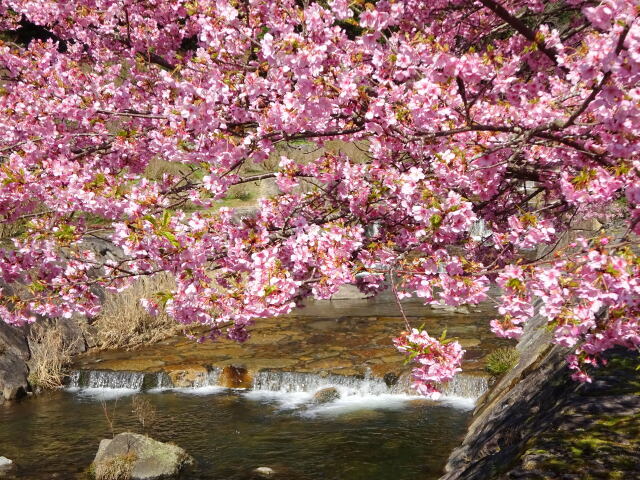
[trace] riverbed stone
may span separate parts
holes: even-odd
[[[6,457],[2,456],[0,456],[0,477],[3,476],[13,469],[14,465],[13,461]]]
[[[313,395],[312,402],[316,404],[322,404],[329,403],[336,400],[340,398],[340,394],[338,390],[334,387],[322,388],[324,389],[319,390]]]
[[[276,473],[272,468],[268,467],[258,467],[253,470],[253,473],[259,478],[272,478],[274,477]]]
[[[176,478],[184,467],[193,463],[193,459],[179,446],[172,444],[159,442],[147,436],[130,432],[125,432],[117,435],[112,439],[105,439],[101,440],[93,465],[93,469],[96,473],[97,480],[99,473],[115,462],[128,463],[126,476],[131,480],[154,480]]]
[[[193,372],[177,373],[208,365],[219,369],[231,365],[243,365],[249,373],[265,369],[286,371],[351,375],[364,372],[365,368],[370,367],[372,376],[381,378],[390,371],[399,373],[410,370],[411,366],[404,363],[406,357],[397,352],[391,340],[405,327],[394,298],[384,297],[368,300],[314,301],[288,315],[261,320],[251,327],[249,339],[241,344],[222,338],[212,342],[197,343],[181,335],[152,345],[146,345],[134,351],[95,351],[79,355],[74,364],[73,369],[101,369],[155,372],[163,370],[175,377],[184,375],[184,379],[173,382],[178,386],[191,386],[195,378],[189,378]],[[465,373],[482,373],[484,366],[483,356],[490,350],[509,344],[491,334],[487,319],[491,315],[485,311],[462,316],[430,309],[418,299],[406,301],[405,310],[413,325],[425,324],[427,331],[439,333],[447,327],[450,336],[474,345],[480,340],[479,346],[467,347],[468,352],[462,367]],[[98,364],[94,363],[96,355],[102,361]],[[197,337],[201,332],[191,332]]]
[[[196,365],[185,368],[168,371],[168,375],[171,380],[173,386],[180,388],[186,388],[195,386],[204,385],[208,374],[208,370],[206,366],[194,366]]]
[[[232,365],[228,365],[223,368],[218,382],[220,386],[231,388],[240,388],[247,389],[251,388],[253,380],[253,375],[244,366]]]

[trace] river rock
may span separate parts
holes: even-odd
[[[252,376],[244,366],[226,365],[222,371],[218,380],[219,385],[228,388],[242,388],[247,389],[251,388],[253,379]]]
[[[122,476],[117,478],[126,478],[132,480],[151,480],[173,478],[177,477],[183,468],[193,463],[193,459],[180,446],[160,442],[144,435],[128,432],[117,434],[113,439],[105,439],[101,440],[98,451],[93,463],[93,468],[97,480],[111,477],[107,476],[115,466]]]
[[[10,353],[25,361],[30,358],[29,350],[26,338],[26,334],[24,330],[19,328],[13,327],[6,323],[0,319],[0,353]]]
[[[271,468],[269,467],[258,467],[253,470],[253,473],[259,478],[273,478],[276,472]]]
[[[340,394],[336,388],[332,387],[328,387],[317,391],[312,398],[312,402],[316,404],[322,404],[331,402],[340,398]]]
[[[7,473],[12,469],[14,465],[13,461],[3,456],[0,456],[0,476],[3,476],[3,474]]]

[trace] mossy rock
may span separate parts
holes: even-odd
[[[179,446],[157,441],[147,436],[129,432],[117,434],[113,439],[102,439],[92,466],[92,470],[96,480],[151,480],[176,478],[184,467],[193,463],[193,459]]]

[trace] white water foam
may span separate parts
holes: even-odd
[[[377,395],[350,395],[342,396],[338,399],[332,402],[318,405],[312,405],[307,409],[300,412],[303,417],[338,416],[363,410],[402,410],[408,407],[410,403],[424,401],[426,400],[421,397],[399,394],[381,394]]]
[[[372,377],[368,374],[361,378],[332,375],[321,376],[315,374],[287,372],[259,372],[254,379],[252,390],[245,393],[245,397],[252,400],[276,404],[282,410],[300,409],[302,416],[340,415],[360,410],[397,410],[407,408],[411,403],[430,400],[412,393],[408,383],[389,386],[381,379]],[[480,377],[472,377],[460,376],[461,378],[445,386],[443,396],[438,400],[438,404],[445,405],[462,410],[474,409],[476,399],[486,388],[486,380]],[[313,394],[325,388],[335,388],[341,396],[337,399],[328,403],[318,404],[313,403]]]
[[[127,388],[102,388],[96,387],[82,388],[72,387],[67,390],[70,391],[76,391],[78,396],[88,398],[95,400],[104,401],[114,400],[123,397],[134,395],[141,391],[137,389]]]
[[[205,385],[207,386],[193,387],[171,388],[170,391],[184,394],[200,396],[212,395],[220,393],[229,390],[225,387],[214,385]]]
[[[337,375],[322,375],[307,373],[272,371],[264,371],[256,374],[251,390],[243,391],[245,398],[260,402],[275,404],[282,410],[299,410],[303,416],[336,415],[361,410],[394,410],[406,408],[410,403],[426,399],[414,394],[409,385],[409,379],[405,377],[394,385],[389,386],[382,379],[373,377],[369,374],[362,377],[349,377]],[[221,370],[214,367],[204,376],[196,379],[192,387],[174,387],[167,373],[148,374],[122,371],[92,371],[74,372],[70,375],[68,390],[76,393],[80,396],[100,400],[110,400],[144,391],[151,393],[170,391],[188,395],[204,396],[219,394],[230,389],[219,385]],[[462,410],[473,409],[477,398],[487,389],[486,378],[461,375],[443,387],[443,395],[438,403]],[[314,393],[325,388],[335,388],[341,396],[330,403],[318,404],[313,402]]]
[[[474,410],[476,403],[476,399],[466,397],[451,395],[443,395],[438,401],[441,403],[454,408],[462,410]]]

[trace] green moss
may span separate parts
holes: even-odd
[[[501,375],[512,369],[519,362],[519,353],[515,348],[509,347],[503,347],[497,349],[488,355],[486,359],[486,369],[489,374],[496,376]]]
[[[619,410],[612,409],[609,414],[597,413],[598,409],[581,408],[581,395],[586,406],[599,402],[594,396],[600,395],[610,397],[607,402],[615,402],[615,397],[621,395],[640,394],[640,374],[638,358],[625,352],[613,352],[607,366],[593,371],[593,378],[603,380],[603,387],[578,389],[571,403],[564,402],[562,398],[558,398],[559,404],[545,412],[532,416],[535,423],[540,421],[539,416],[551,414],[553,420],[552,427],[528,440],[521,458],[522,466],[535,467],[535,471],[540,473],[540,478],[556,479],[566,475],[585,480],[609,479],[613,480],[637,478],[640,467],[640,413],[622,410],[622,402]]]
[[[571,466],[567,461],[557,458],[552,458],[546,462],[545,468],[554,472],[558,473],[570,471]]]
[[[571,447],[570,449],[572,456],[577,457],[578,457],[582,456],[584,452],[582,449],[575,447]]]

